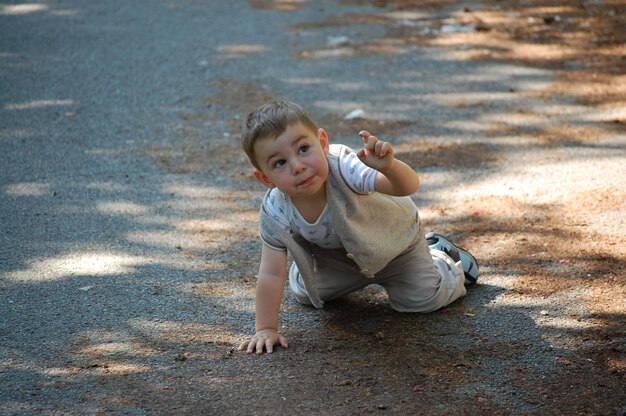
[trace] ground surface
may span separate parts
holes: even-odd
[[[0,414],[249,414],[360,414],[626,415],[626,30],[626,4],[622,1],[344,1],[264,0],[236,1],[82,2],[67,0],[24,4],[0,2]],[[285,97],[305,105],[336,142],[358,143],[354,134],[365,127],[395,144],[398,156],[415,167],[424,184],[415,197],[426,226],[448,234],[479,257],[483,274],[465,298],[440,312],[419,316],[397,314],[388,307],[384,292],[374,286],[318,311],[300,306],[286,293],[281,322],[291,348],[270,355],[250,356],[232,350],[253,328],[255,274],[259,256],[256,215],[263,189],[254,183],[236,142],[243,114],[272,97]],[[361,108],[362,118],[344,121],[345,114]]]

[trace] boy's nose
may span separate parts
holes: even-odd
[[[295,160],[292,164],[292,170],[294,174],[297,174],[301,172],[306,168],[305,164],[298,160]]]

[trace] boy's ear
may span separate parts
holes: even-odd
[[[325,152],[326,153],[328,152],[329,148],[329,141],[328,136],[325,130],[319,127],[318,132],[318,138],[320,142],[320,144]]]
[[[269,180],[267,176],[260,171],[256,170],[255,169],[254,174],[255,178],[261,183],[268,188],[275,188],[275,185]]]

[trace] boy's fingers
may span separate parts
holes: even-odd
[[[362,160],[365,160],[366,158],[366,156],[365,149],[362,148],[357,151],[357,157]]]
[[[265,346],[268,353],[272,353],[273,351],[273,343],[271,339],[267,339],[265,343]]]
[[[390,143],[388,142],[384,142],[381,152],[381,157],[383,157],[387,155],[392,152],[392,147]]]
[[[263,347],[264,341],[261,339],[259,339],[256,344],[256,353],[258,354],[262,354],[263,352]]]
[[[366,148],[371,151],[375,151],[376,143],[377,145],[378,140],[376,136],[369,136],[367,139]]]
[[[247,347],[247,353],[251,353],[254,351],[257,340],[257,337],[253,337],[248,341],[247,342],[248,346]]]
[[[385,144],[386,143],[382,141],[378,141],[375,145],[375,154],[382,158],[383,155],[383,148]]]
[[[359,132],[359,136],[360,136],[364,139],[365,139],[370,136],[370,133],[367,131],[363,130]]]
[[[247,348],[247,347],[249,343],[249,341],[245,341],[241,343],[237,350],[238,351],[242,351]]]
[[[279,339],[280,345],[284,348],[288,348],[288,342],[286,338],[281,335],[279,335]]]

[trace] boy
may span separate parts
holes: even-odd
[[[431,312],[449,304],[466,293],[464,282],[475,283],[479,266],[473,256],[434,232],[424,237],[416,206],[408,196],[417,191],[420,181],[414,170],[394,157],[392,146],[365,131],[359,133],[364,146],[356,152],[342,145],[329,145],[327,133],[316,125],[298,104],[282,101],[267,103],[249,115],[241,137],[242,147],[255,168],[254,177],[268,188],[260,212],[260,236],[263,241],[256,293],[256,334],[241,344],[238,349],[262,354],[265,349],[269,354],[277,344],[287,349],[289,343],[278,331],[279,314],[285,280],[289,280],[290,288],[299,302],[321,308],[324,302],[335,299],[374,283],[381,285],[387,290],[391,307],[400,312]],[[287,264],[288,251],[295,260],[289,269]]]

